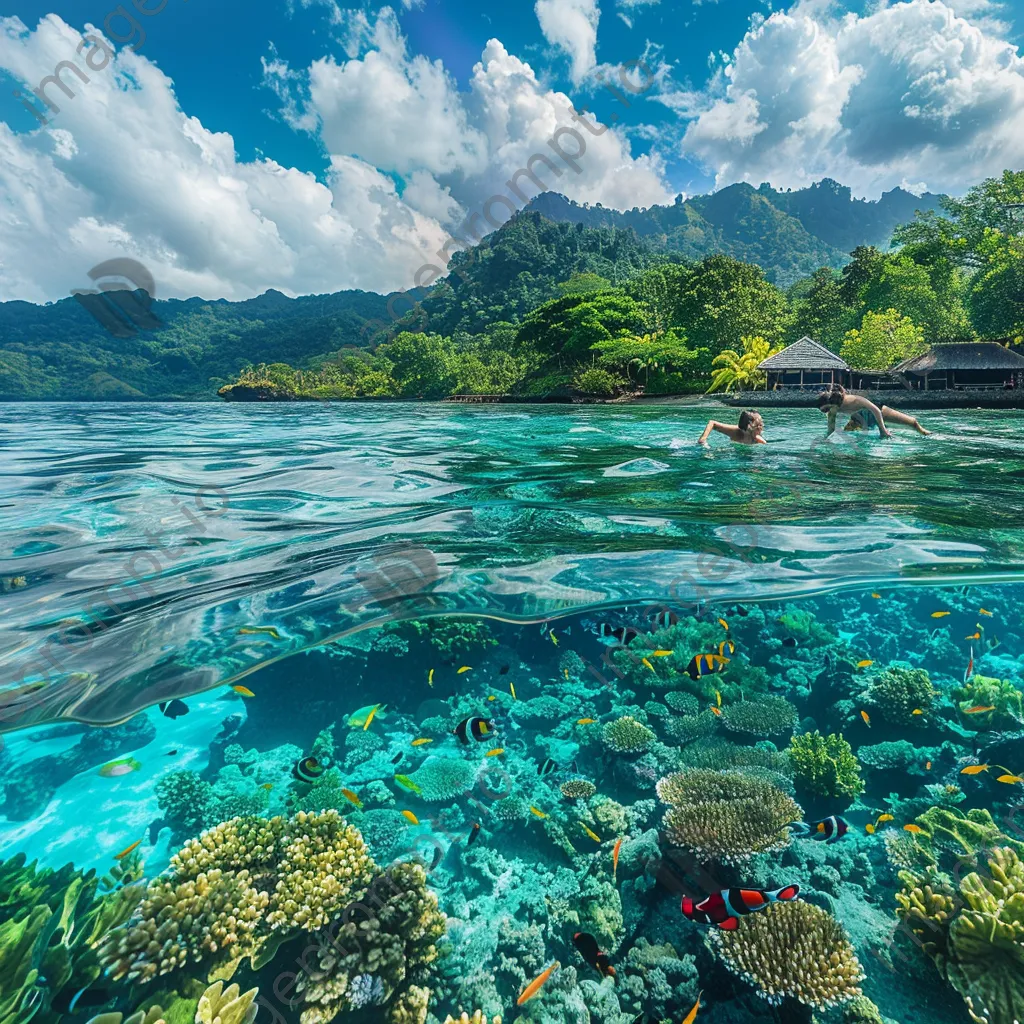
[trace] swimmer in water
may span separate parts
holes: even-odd
[[[848,394],[845,389],[838,385],[834,385],[829,389],[819,394],[817,400],[818,409],[828,417],[827,437],[836,430],[836,419],[839,412],[849,413],[850,418],[843,430],[848,431],[856,431],[868,429],[873,421],[878,426],[880,437],[891,438],[891,434],[886,425],[891,424],[911,427],[924,436],[931,433],[921,426],[917,419],[899,412],[887,406],[879,407],[867,399],[859,396]]]
[[[764,425],[761,415],[753,410],[745,410],[740,414],[737,427],[710,420],[697,442],[706,446],[708,437],[713,430],[722,433],[735,443],[753,445],[767,443],[762,436]]]

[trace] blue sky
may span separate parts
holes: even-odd
[[[463,0],[408,0],[352,6],[333,0],[135,0],[156,13],[135,16],[147,38],[136,53],[125,20],[103,21],[118,6],[111,0],[16,0],[0,35],[0,194],[9,230],[0,232],[0,299],[47,300],[81,283],[82,269],[116,254],[142,257],[168,294],[243,297],[274,287],[293,294],[356,287],[386,290],[409,285],[417,268],[535,152],[545,153],[553,130],[570,122],[570,102],[612,128],[588,143],[580,174],[563,174],[553,186],[581,202],[644,206],[740,181],[796,188],[830,175],[870,198],[894,186],[960,192],[982,176],[1024,164],[1024,63],[1017,52],[1016,7],[985,0],[923,0],[850,8],[809,0],[773,10],[768,3],[611,0],[515,0],[495,5]],[[61,108],[44,129],[11,92],[29,92],[63,59],[101,58],[109,45],[109,62],[76,87],[73,100],[49,88]],[[641,56],[653,75],[649,88],[627,108],[601,83]]]

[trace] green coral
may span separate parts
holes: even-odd
[[[674,716],[668,720],[665,726],[665,731],[669,739],[674,743],[685,744],[694,740],[713,735],[718,730],[719,718],[709,708],[697,714],[686,714]]]
[[[647,750],[656,739],[655,733],[642,723],[627,715],[605,725],[602,732],[602,738],[606,747],[616,754],[640,754]]]
[[[917,816],[915,823],[922,831],[913,835],[913,839],[918,863],[951,867],[954,862],[960,865],[978,863],[978,856],[997,846],[1007,847],[1024,856],[1024,844],[1009,837],[997,824],[988,810],[981,808],[972,809],[965,813],[955,808],[934,806]]]
[[[359,832],[332,810],[319,815],[300,813],[289,819],[240,818],[225,822],[193,839],[172,857],[168,872],[151,882],[129,923],[106,936],[98,952],[110,978],[145,981],[183,967],[186,963],[209,960],[221,977],[230,977],[242,956],[256,956],[275,932],[279,938],[297,930],[311,931],[325,925],[371,882],[375,868]]]
[[[667,776],[657,783],[656,791],[661,800],[670,805],[664,817],[665,836],[670,843],[686,848],[702,859],[729,864],[743,863],[755,854],[785,849],[790,844],[790,832],[787,826],[802,819],[802,810],[789,796],[770,783],[736,771],[720,772],[702,769],[692,769]]]
[[[241,994],[238,984],[233,984],[223,990],[223,982],[217,981],[206,990],[199,1000],[194,1024],[252,1024],[259,1007],[253,1003],[258,991],[257,987]]]
[[[817,731],[792,737],[789,749],[789,754],[796,782],[813,794],[833,798],[842,796],[854,797],[863,792],[864,784],[860,776],[860,765],[849,743],[840,735],[823,736]]]
[[[923,724],[924,715],[913,715],[916,709],[928,713],[933,707],[938,692],[933,686],[926,670],[895,662],[870,679],[864,697],[876,716],[893,725]]]
[[[171,825],[175,835],[188,836],[196,834],[206,826],[213,800],[213,788],[210,783],[200,778],[196,772],[189,770],[178,770],[169,773],[158,781],[155,788],[158,805]]]
[[[317,933],[318,946],[313,954],[315,965],[309,965],[307,956],[295,987],[303,1005],[300,1024],[325,1024],[343,1011],[352,1010],[353,979],[367,974],[381,981],[383,990],[375,1020],[397,1023],[424,1019],[429,991],[419,986],[429,979],[428,966],[439,956],[437,945],[445,930],[446,918],[438,908],[436,896],[427,889],[425,868],[416,862],[396,864],[376,880],[364,903],[372,913],[346,915],[343,923]]]
[[[972,707],[993,707],[992,711],[964,715],[964,722],[969,723],[970,728],[978,730],[993,728],[1019,729],[1024,723],[1024,694],[1009,681],[975,674],[967,684],[953,689],[951,694],[962,714]]]
[[[436,755],[430,757],[415,771],[409,777],[419,788],[419,796],[428,802],[451,801],[472,789],[477,777],[478,766],[462,758]]]
[[[773,1005],[779,1005],[788,997],[814,1009],[821,1010],[842,1004],[862,995],[860,984],[865,976],[854,950],[841,925],[829,914],[815,905],[799,901],[772,903],[761,912],[742,917],[735,931],[715,929],[709,934],[710,943],[728,969],[756,987],[760,996]]]
[[[410,620],[385,626],[383,633],[396,635],[412,643],[428,643],[433,650],[443,657],[462,657],[497,645],[498,641],[487,623],[477,619],[460,619],[447,617],[422,620]]]
[[[722,723],[728,730],[760,737],[768,737],[792,732],[796,725],[798,716],[796,707],[786,699],[776,695],[766,695],[753,701],[742,701],[726,705],[722,710]]]

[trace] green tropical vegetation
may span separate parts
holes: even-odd
[[[978,185],[961,198],[914,197],[895,189],[876,204],[856,200],[833,182],[790,193],[739,185],[668,207],[622,213],[574,204],[552,193],[536,198],[527,209],[471,249],[455,252],[446,278],[417,296],[351,292],[291,299],[273,290],[248,301],[154,300],[152,310],[165,327],[126,338],[109,336],[73,298],[39,307],[25,302],[0,303],[0,399],[157,399],[320,400],[363,398],[420,399],[497,394],[528,398],[564,395],[681,394],[754,388],[764,381],[756,366],[766,355],[807,334],[861,369],[884,369],[934,343],[982,337],[1019,342],[1024,333],[1024,172],[1009,172]]]

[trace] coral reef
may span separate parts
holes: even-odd
[[[741,918],[736,931],[715,930],[710,933],[710,940],[717,954],[731,971],[755,986],[759,994],[771,1004],[778,1005],[787,997],[818,1010],[842,1004],[861,995],[860,983],[865,976],[853,948],[841,926],[827,912],[812,904],[800,901],[770,904],[764,911]]]
[[[797,708],[785,698],[773,695],[766,695],[754,700],[742,701],[727,705],[722,710],[722,724],[730,731],[760,737],[768,737],[792,732],[797,723]]]
[[[951,696],[956,701],[964,721],[971,728],[1001,728],[1020,729],[1024,724],[1024,693],[1008,680],[975,674],[965,685],[954,688]],[[990,711],[965,715],[965,711],[975,707],[992,707]]]
[[[873,715],[890,724],[904,726],[909,724],[923,725],[926,714],[931,711],[938,692],[932,685],[928,672],[921,668],[914,668],[905,664],[893,663],[870,679],[864,694],[864,701],[871,707]],[[915,710],[925,714],[914,715]]]
[[[430,756],[409,778],[418,786],[422,799],[431,802],[450,801],[472,789],[477,777],[477,766],[471,762],[457,757],[437,756]]]
[[[588,799],[594,795],[597,791],[596,785],[592,782],[586,779],[571,779],[564,782],[560,785],[560,791],[565,798],[574,800],[579,799]]]
[[[664,817],[664,831],[669,842],[686,848],[701,858],[729,864],[742,863],[755,854],[785,849],[791,840],[788,825],[801,819],[803,811],[791,798],[769,783],[739,772],[718,772],[702,769],[692,769],[662,778],[656,786],[658,797],[670,806]]]
[[[834,798],[842,796],[854,797],[863,792],[864,784],[860,777],[860,765],[849,743],[840,735],[823,736],[817,731],[794,736],[791,740],[789,752],[796,783],[815,795]]]
[[[647,750],[656,739],[655,733],[631,716],[627,715],[605,725],[602,735],[605,746],[616,754],[638,755]]]

